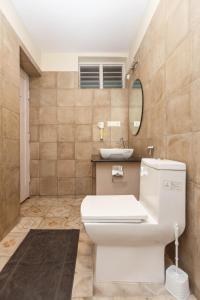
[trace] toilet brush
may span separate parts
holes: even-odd
[[[187,300],[190,294],[188,274],[178,267],[178,248],[179,244],[178,240],[179,234],[179,228],[177,222],[174,227],[175,241],[175,265],[173,265],[167,268],[166,273],[166,279],[165,288],[178,300]]]

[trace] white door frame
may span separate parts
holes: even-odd
[[[30,196],[29,186],[30,184],[30,143],[29,120],[29,78],[27,74],[22,70],[20,72],[20,202],[22,202]]]

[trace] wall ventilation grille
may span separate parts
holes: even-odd
[[[100,65],[80,65],[79,68],[79,84],[80,88],[123,88],[123,65],[104,65],[98,64]]]
[[[100,88],[100,73],[99,69],[100,69],[98,65],[96,66],[80,66],[80,88]]]

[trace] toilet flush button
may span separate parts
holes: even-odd
[[[166,190],[171,190],[171,182],[167,180],[164,180],[163,183],[163,188]]]

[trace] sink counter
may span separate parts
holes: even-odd
[[[121,159],[117,160],[113,159],[105,159],[103,158],[99,155],[92,155],[91,160],[91,162],[95,163],[114,162],[141,162],[141,158],[133,156],[127,159]]]

